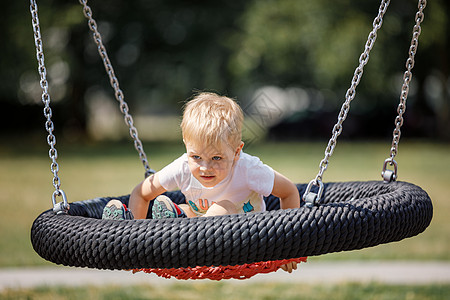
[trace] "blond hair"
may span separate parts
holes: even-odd
[[[235,148],[241,144],[242,136],[243,112],[239,105],[233,100],[227,97],[218,95],[219,94],[208,92],[202,92],[197,95],[185,105],[181,126],[183,138],[185,142],[204,143],[211,145],[225,144]]]

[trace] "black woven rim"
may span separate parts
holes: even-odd
[[[102,209],[110,199],[118,199],[127,204],[129,196],[100,198],[72,203],[68,215],[54,215],[51,210],[42,213],[32,224],[31,239],[34,250],[43,258],[55,263],[70,266],[107,269],[160,268],[230,265],[300,257],[365,248],[414,236],[424,231],[431,221],[433,212],[431,200],[425,191],[411,183],[397,182],[387,184],[380,182],[325,183],[322,205],[310,208],[304,206],[298,209],[279,210],[279,200],[272,196],[265,199],[269,211],[257,213],[205,218],[119,221],[113,220],[101,220]],[[178,192],[166,193],[176,202],[180,203],[185,198]],[[299,184],[298,188],[301,195],[306,188],[306,184]]]

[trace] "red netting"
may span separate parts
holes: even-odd
[[[232,266],[228,266],[210,267],[200,266],[192,268],[151,269],[134,269],[133,273],[137,272],[154,273],[160,277],[169,278],[173,277],[179,279],[209,279],[213,280],[230,279],[247,279],[259,273],[268,273],[276,271],[283,265],[290,262],[298,262],[296,263],[306,262],[307,258],[305,257],[290,259],[254,263]]]

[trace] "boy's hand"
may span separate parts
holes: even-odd
[[[293,262],[290,262],[286,264],[281,266],[281,270],[282,269],[287,272],[290,273],[292,273],[292,271],[297,269],[297,262],[291,261]]]

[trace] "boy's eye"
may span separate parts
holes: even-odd
[[[219,156],[213,156],[212,159],[213,160],[217,161],[223,159]]]
[[[197,155],[193,155],[191,156],[194,160],[198,160],[202,158],[201,157]]]

